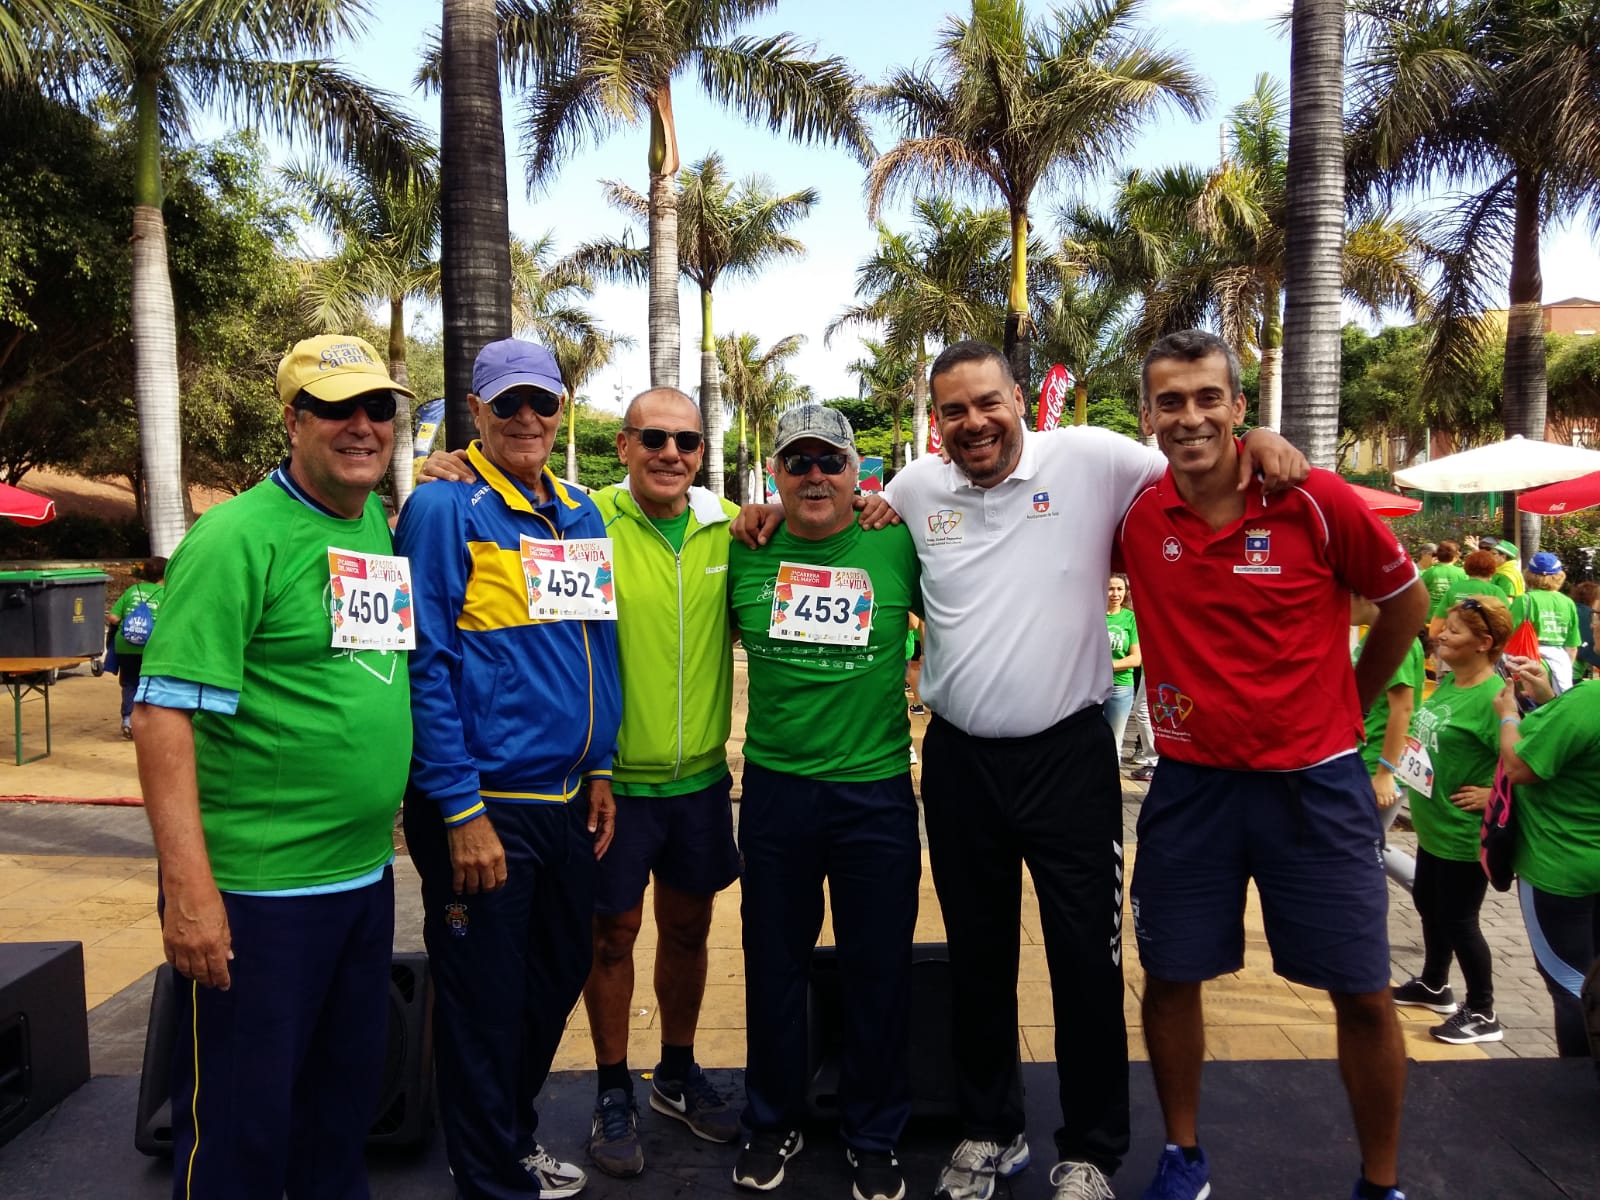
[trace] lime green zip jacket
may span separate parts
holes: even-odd
[[[697,486],[689,491],[690,520],[681,552],[674,552],[668,540],[644,517],[625,482],[593,494],[614,546],[623,711],[613,772],[613,788],[623,795],[673,795],[707,786],[726,772],[726,745],[731,729],[732,653],[727,596],[729,524],[738,507]]]

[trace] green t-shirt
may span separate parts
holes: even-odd
[[[1573,648],[1581,644],[1578,615],[1575,603],[1571,598],[1559,592],[1534,589],[1517,598],[1517,604],[1521,609],[1520,618],[1531,622],[1540,645]]]
[[[1413,712],[1422,695],[1425,678],[1424,654],[1420,642],[1414,638],[1409,645],[1404,659],[1375,701],[1366,718],[1361,756],[1370,775],[1378,769],[1390,712],[1390,690],[1401,687],[1410,687],[1412,691]],[[1363,634],[1352,657],[1357,660],[1367,637]]]
[[[1449,591],[1453,584],[1467,578],[1465,571],[1458,563],[1436,563],[1420,573],[1421,579],[1430,596],[1432,604],[1436,606]]]
[[[1430,617],[1444,617],[1452,606],[1469,595],[1489,595],[1505,600],[1505,594],[1490,581],[1463,575],[1463,578],[1454,582],[1444,596],[1434,606],[1430,613]]]
[[[1431,797],[1411,790],[1411,816],[1420,847],[1437,857],[1453,861],[1474,861],[1479,857],[1481,813],[1463,810],[1450,801],[1451,794],[1464,786],[1490,786],[1498,758],[1498,718],[1492,702],[1505,683],[1496,673],[1471,688],[1458,687],[1453,671],[1441,681],[1413,718],[1412,733],[1428,753],[1435,774]]]
[[[121,620],[141,602],[147,603],[153,618],[157,615],[164,593],[164,584],[140,581],[130,585],[122,594],[113,607],[112,615],[118,618],[117,631],[114,638],[114,648],[117,656],[142,656],[148,644],[136,646],[126,641],[121,632]]]
[[[1515,752],[1539,775],[1541,781],[1517,787],[1515,810],[1518,835],[1515,863],[1517,874],[1539,890],[1576,898],[1600,893],[1600,680],[1581,683],[1524,718]]]
[[[853,521],[842,531],[818,542],[798,539],[783,525],[763,550],[751,550],[735,540],[730,549],[730,607],[747,654],[749,687],[745,758],[767,769],[810,778],[837,781],[871,781],[895,777],[909,769],[910,728],[904,695],[905,647],[909,611],[921,611],[918,562],[910,533],[904,525],[866,532]],[[865,570],[870,578],[872,601],[869,640],[863,647],[807,642],[769,637],[778,569],[783,562],[824,567],[849,567]]]
[[[311,510],[270,479],[202,515],[170,560],[164,608],[144,653],[143,672],[239,692],[234,715],[197,711],[193,722],[202,825],[216,883],[226,891],[280,891],[346,882],[381,868],[392,854],[392,825],[406,783],[412,744],[408,672],[404,652],[333,650],[331,643],[329,548],[388,555],[393,547],[380,502],[372,497],[359,520],[343,520]]]
[[[646,517],[652,526],[663,535],[675,552],[681,552],[686,538],[691,511],[686,507],[682,512],[673,517],[663,518]]]
[[[1107,612],[1106,619],[1110,641],[1111,657],[1113,661],[1127,657],[1138,643],[1135,617],[1133,611],[1125,607],[1114,613]],[[1132,686],[1134,667],[1113,671],[1113,686]]]

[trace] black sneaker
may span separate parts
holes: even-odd
[[[786,1131],[759,1131],[751,1135],[738,1154],[732,1177],[735,1185],[755,1190],[768,1191],[780,1185],[783,1179],[786,1162],[803,1148],[803,1135],[799,1129]]]
[[[1393,988],[1393,998],[1396,1005],[1421,1007],[1446,1016],[1457,1012],[1457,1005],[1451,988],[1447,985],[1437,990],[1429,988],[1420,978],[1414,978]]]
[[[628,1178],[639,1175],[644,1169],[644,1158],[637,1131],[637,1109],[631,1097],[622,1088],[613,1088],[601,1093],[597,1099],[592,1117],[591,1134],[586,1146],[587,1153],[596,1166],[605,1174],[620,1178]]]
[[[731,1143],[739,1134],[738,1115],[727,1101],[709,1082],[698,1064],[692,1064],[687,1080],[677,1081],[663,1078],[658,1067],[654,1076],[649,1105],[656,1111],[684,1123],[700,1138],[717,1143]]]
[[[853,1170],[852,1197],[856,1200],[902,1200],[906,1192],[905,1182],[894,1151],[860,1151],[847,1147],[847,1158]]]
[[[1473,1012],[1463,1007],[1442,1024],[1431,1028],[1429,1032],[1435,1039],[1451,1044],[1471,1044],[1480,1042],[1503,1041],[1503,1028],[1493,1014],[1486,1015]]]

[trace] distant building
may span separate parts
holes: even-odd
[[[1578,336],[1592,336],[1600,332],[1600,302],[1576,296],[1567,299],[1543,305],[1544,333]],[[1490,309],[1484,314],[1504,329],[1507,322],[1508,309]]]

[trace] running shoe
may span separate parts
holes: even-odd
[[[638,1176],[644,1169],[644,1158],[637,1131],[638,1113],[632,1098],[620,1087],[599,1093],[592,1116],[591,1133],[585,1149],[593,1162],[605,1174],[619,1178]]]
[[[662,1078],[658,1064],[654,1078],[649,1102],[652,1109],[685,1124],[701,1139],[718,1143],[731,1143],[739,1134],[738,1115],[724,1097],[712,1086],[698,1064],[692,1064],[687,1080],[679,1081]]]
[[[1150,782],[1155,778],[1156,767],[1152,764],[1142,764],[1134,769],[1129,776],[1130,780],[1141,782]]]
[[[1115,1200],[1114,1194],[1103,1172],[1092,1163],[1084,1162],[1061,1161],[1051,1170],[1050,1182],[1055,1189],[1053,1200]]]
[[[927,712],[925,705],[918,703],[914,703],[909,706],[908,711],[909,715],[914,716],[925,716]]]
[[[802,1131],[794,1129],[786,1131],[760,1131],[753,1133],[739,1152],[733,1172],[733,1181],[737,1186],[768,1192],[780,1185],[783,1179],[787,1161],[800,1152],[804,1145]]]
[[[536,1145],[533,1153],[520,1160],[522,1166],[537,1186],[540,1200],[558,1200],[575,1195],[586,1187],[587,1177],[584,1171],[576,1165],[558,1160],[540,1145]]]
[[[1432,1027],[1429,1032],[1435,1039],[1451,1044],[1471,1044],[1480,1042],[1503,1041],[1503,1028],[1493,1014],[1486,1015],[1473,1012],[1464,1006],[1438,1026]]]
[[[1397,1188],[1391,1188],[1384,1194],[1384,1200],[1406,1200],[1405,1193]],[[1362,1181],[1358,1180],[1352,1192],[1352,1200],[1362,1200],[1361,1190],[1360,1192],[1361,1182]]]
[[[902,1200],[907,1191],[899,1163],[894,1151],[860,1151],[847,1147],[847,1159],[852,1167],[853,1177],[852,1192],[853,1200]]]
[[[1180,1148],[1169,1144],[1164,1149],[1159,1161],[1156,1175],[1143,1194],[1143,1200],[1205,1200],[1211,1193],[1207,1160],[1202,1149],[1197,1160],[1190,1163]]]
[[[1030,1155],[1024,1134],[1019,1133],[1009,1144],[1003,1146],[995,1142],[967,1139],[958,1144],[938,1178],[934,1195],[936,1200],[990,1200],[994,1193],[996,1177],[1011,1177],[1029,1165]]]
[[[1396,1005],[1420,1007],[1447,1016],[1456,1012],[1458,1007],[1454,998],[1453,991],[1448,984],[1437,990],[1428,987],[1418,976],[1393,988],[1393,998]]]

